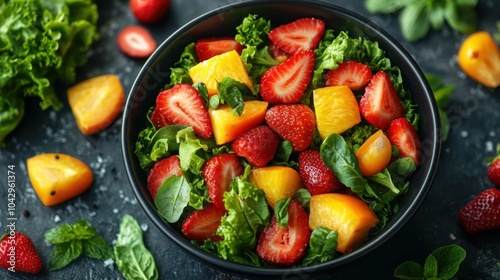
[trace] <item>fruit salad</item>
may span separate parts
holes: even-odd
[[[322,19],[310,17],[300,18],[280,26],[273,26],[271,21],[256,15],[248,15],[231,35],[219,37],[202,38],[187,45],[171,72],[170,78],[146,116],[148,125],[138,136],[135,152],[147,176],[147,187],[161,217],[168,223],[176,223],[186,238],[195,245],[225,260],[255,266],[302,266],[329,261],[340,255],[349,254],[384,227],[397,209],[398,198],[409,188],[409,177],[419,165],[421,144],[417,133],[419,116],[408,92],[403,86],[400,69],[392,64],[377,43],[363,38],[353,38],[347,32],[330,29]]]

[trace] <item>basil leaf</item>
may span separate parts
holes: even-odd
[[[391,13],[395,12],[400,9],[405,5],[407,1],[395,0],[366,0],[365,3],[365,7],[369,13]]]
[[[218,94],[220,98],[220,102],[228,104],[232,109],[233,114],[239,116],[242,114],[244,107],[244,96],[247,99],[255,99],[253,96],[251,91],[246,84],[240,82],[228,77],[224,77],[218,84]]]
[[[478,2],[478,0],[455,0],[456,4],[460,6],[476,6]]]
[[[50,257],[49,264],[50,270],[58,270],[63,268],[73,261],[77,259],[81,255],[82,251],[82,242],[79,240],[72,240],[74,241],[58,244],[56,244],[52,252]]]
[[[323,226],[320,226],[313,230],[310,237],[309,246],[306,253],[301,265],[309,265],[315,263],[320,263],[328,261],[336,257],[336,251],[338,244],[338,233],[335,231]]]
[[[160,187],[154,200],[154,202],[158,210],[158,213],[170,223],[174,223],[178,221],[184,209],[187,205],[189,201],[190,197],[190,191],[191,189],[185,178],[182,175],[181,177],[173,175],[168,178],[164,181]]]
[[[406,6],[404,8],[399,16],[399,20],[402,34],[405,39],[410,42],[416,41],[424,37],[429,32],[430,26],[428,11],[426,8],[426,1],[416,1],[410,3]]]
[[[391,175],[387,169],[387,168],[382,171],[371,176],[367,177],[367,179],[374,182],[386,187],[395,194],[399,194],[400,190],[396,187],[392,181]]]
[[[91,258],[93,258],[101,260],[105,260],[109,259],[113,257],[113,252],[111,248],[103,238],[99,236],[93,236],[93,237],[83,241],[83,253],[87,256]]]
[[[404,280],[420,280],[424,279],[424,271],[423,267],[419,264],[415,262],[411,261],[406,261],[398,266],[395,270],[394,272],[394,276],[399,279]]]
[[[430,1],[426,3],[428,4],[427,9],[430,23],[433,29],[438,30],[442,28],[445,22],[445,15],[444,17],[446,6],[446,2],[442,1]]]
[[[136,220],[131,215],[124,215],[120,225],[120,229],[116,243],[114,245],[114,255],[116,264],[120,271],[126,279],[131,280],[142,279],[153,280],[158,279],[158,273],[154,259],[151,253],[145,246],[143,242],[142,230]]]
[[[445,16],[446,20],[451,27],[456,30],[463,33],[470,33],[474,32],[477,28],[478,21],[476,12],[474,7],[455,4],[454,0],[447,0],[446,5]]]
[[[311,197],[311,193],[305,188],[301,188],[297,190],[294,195],[293,198],[298,200],[304,208],[309,208],[309,205]]]
[[[207,108],[208,108],[209,101],[209,97],[208,90],[205,84],[203,83],[197,83],[192,86],[198,91],[198,92],[202,98],[203,101]]]
[[[357,159],[353,151],[349,148],[341,135],[333,133],[324,140],[320,148],[320,155],[326,166],[331,169],[340,182],[349,187],[354,193],[360,193],[366,190],[368,183],[362,174],[358,164]]]
[[[287,227],[289,219],[288,211],[288,207],[291,201],[291,197],[288,197],[281,199],[276,202],[274,209],[276,219],[281,228]]]

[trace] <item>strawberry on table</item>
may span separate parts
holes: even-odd
[[[206,185],[208,189],[208,196],[216,207],[220,209],[225,209],[223,198],[224,198],[224,193],[229,190],[229,186],[232,179],[237,176],[242,175],[244,171],[243,165],[239,161],[238,157],[234,154],[225,153],[223,154],[217,155],[207,160],[202,167],[202,175],[205,180]]]
[[[14,269],[14,272],[22,272],[35,274],[41,271],[42,267],[42,261],[32,241],[28,236],[21,232],[15,232],[15,235],[7,234],[3,235],[0,239],[0,267],[11,270],[10,268]],[[12,247],[14,247],[15,259],[13,266],[10,262],[11,258],[9,254],[12,254]]]
[[[281,64],[270,68],[261,76],[260,82],[261,84],[259,92],[264,100],[272,104],[283,104],[298,103],[312,78],[315,56],[313,51],[303,51],[294,55]]]
[[[497,146],[497,155],[494,157],[488,160],[488,165],[487,176],[491,183],[492,183],[497,186],[500,186],[500,144],[498,145]]]
[[[195,47],[195,52],[200,62],[221,54],[225,53],[232,50],[236,50],[238,54],[241,54],[243,46],[232,37],[215,37],[211,38],[206,38],[197,40]]]
[[[176,154],[169,157],[161,160],[155,163],[149,172],[147,180],[147,186],[150,193],[153,199],[155,198],[159,188],[166,179],[173,175],[182,176],[182,172],[180,166],[180,161]]]
[[[336,178],[334,174],[324,163],[318,150],[308,149],[301,152],[298,157],[299,173],[306,187],[312,195],[339,191],[343,189],[344,185]]]
[[[387,131],[387,137],[393,146],[394,145],[399,151],[399,157],[410,157],[414,162],[417,167],[420,161],[421,153],[421,142],[417,133],[414,128],[406,118],[402,117],[391,121],[391,122]]]
[[[308,245],[311,232],[309,228],[309,217],[298,200],[292,200],[288,207],[288,214],[289,216],[288,225],[282,228],[277,221],[274,215],[271,219],[271,224],[264,229],[259,237],[259,238],[256,250],[258,256],[268,263],[277,265],[288,266],[297,262],[304,254]]]
[[[404,110],[402,104],[392,83],[388,74],[382,71],[379,71],[374,75],[365,89],[365,91],[359,103],[360,111],[361,115],[371,124],[383,130],[387,129],[391,121],[397,118],[400,118],[404,116]]]
[[[370,81],[372,77],[372,72],[369,66],[365,64],[354,61],[347,61],[339,64],[338,68],[330,70],[326,73],[325,80],[325,86],[333,86],[346,85],[352,90],[359,90],[365,87]]]
[[[117,38],[117,44],[119,49],[125,54],[133,58],[144,58],[149,57],[153,53],[157,46],[157,44],[155,40],[149,31],[149,30],[141,26],[127,26],[120,31]]]
[[[225,215],[226,211],[215,206],[215,205],[211,203],[206,205],[203,209],[193,211],[184,221],[182,225],[181,229],[183,233],[188,239],[193,240],[200,242],[209,239],[213,241],[219,241],[223,238],[217,235],[216,232],[221,223],[221,218]]]
[[[237,138],[236,138],[231,147],[235,154],[246,159],[253,167],[260,167],[264,166],[273,159],[279,144],[279,138],[275,132],[267,126],[262,125],[254,128],[244,133]]]
[[[170,5],[170,0],[129,0],[129,8],[131,9],[132,13],[138,21],[145,23],[153,23],[158,21],[162,19],[165,15],[169,9]]]
[[[283,105],[277,105],[269,109],[266,113],[265,120],[268,125],[272,129],[283,139],[291,142],[294,151],[302,151],[311,145],[313,140],[316,122],[314,113],[311,108],[303,104],[285,104]]]
[[[168,119],[171,122],[175,124],[191,126],[196,134],[199,136],[207,139],[211,137],[213,132],[210,118],[204,102],[201,96],[195,88],[188,84],[178,84],[170,89],[160,92],[156,100],[156,105],[160,113]]]
[[[322,20],[314,18],[302,18],[289,23],[281,25],[271,30],[268,36],[273,43],[288,53],[292,55],[305,50],[314,50],[318,45],[322,37],[325,30],[325,22]]]
[[[468,233],[474,233],[487,230],[493,230],[500,229],[500,190],[494,188],[490,188],[482,192],[472,200],[465,205],[460,211],[459,215],[459,219],[464,229]]]

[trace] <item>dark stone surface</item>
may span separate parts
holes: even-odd
[[[119,139],[121,120],[119,119],[105,131],[90,137],[83,136],[76,126],[65,96],[65,86],[61,86],[60,95],[65,104],[61,111],[40,111],[36,100],[29,101],[26,116],[18,128],[8,139],[7,149],[0,150],[0,169],[4,175],[0,182],[0,227],[6,228],[7,190],[7,165],[15,165],[16,185],[17,231],[23,231],[31,237],[44,261],[43,271],[37,276],[10,273],[0,269],[0,279],[123,279],[116,266],[105,266],[104,262],[82,257],[61,271],[48,271],[48,260],[52,247],[44,241],[42,233],[62,223],[73,223],[80,218],[87,219],[110,244],[116,238],[122,215],[128,213],[135,217],[145,230],[144,238],[156,261],[161,279],[242,279],[215,270],[197,261],[181,251],[152,225],[134,198],[123,167]],[[496,143],[500,141],[500,89],[487,89],[465,77],[456,62],[456,53],[465,36],[446,28],[440,31],[432,31],[425,39],[415,43],[404,42],[400,34],[397,16],[371,15],[364,9],[362,0],[340,1],[336,4],[363,15],[386,29],[404,45],[424,71],[440,75],[446,83],[456,85],[448,111],[452,127],[449,138],[443,145],[439,168],[430,192],[417,214],[389,241],[376,250],[354,262],[317,275],[299,275],[292,279],[394,279],[393,271],[401,263],[408,260],[423,263],[427,255],[439,246],[457,243],[467,251],[467,256],[457,275],[456,279],[500,279],[500,232],[496,231],[469,236],[463,232],[457,218],[460,208],[478,193],[492,186],[486,176],[485,158],[493,155]],[[80,197],[54,207],[44,207],[34,193],[27,175],[26,159],[42,152],[59,152],[74,155],[90,165],[96,178],[91,189]],[[122,55],[116,47],[115,39],[120,29],[127,25],[136,24],[125,0],[98,1],[100,15],[99,30],[102,38],[90,49],[88,64],[78,71],[78,81],[100,74],[111,73],[119,75],[127,93],[144,60],[135,60]],[[212,9],[235,1],[173,0],[169,14],[162,22],[145,26],[150,28],[159,43],[179,27],[196,17]],[[500,5],[496,0],[485,0],[478,3],[479,29],[495,33]],[[26,209],[31,215],[22,215]],[[291,279],[284,274],[283,279]]]

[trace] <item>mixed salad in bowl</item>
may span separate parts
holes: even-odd
[[[175,224],[191,243],[225,260],[257,267],[305,265],[325,262],[354,251],[374,234],[383,229],[398,209],[398,198],[404,195],[409,186],[409,177],[418,167],[421,160],[421,145],[418,133],[419,117],[409,91],[404,88],[400,69],[392,64],[378,44],[365,38],[354,38],[347,32],[327,28],[322,18],[302,17],[284,24],[275,25],[269,20],[256,14],[251,14],[244,18],[233,34],[199,39],[186,45],[178,61],[172,66],[170,78],[145,117],[148,124],[138,136],[134,152],[147,176],[147,187],[159,214],[166,223]]]

